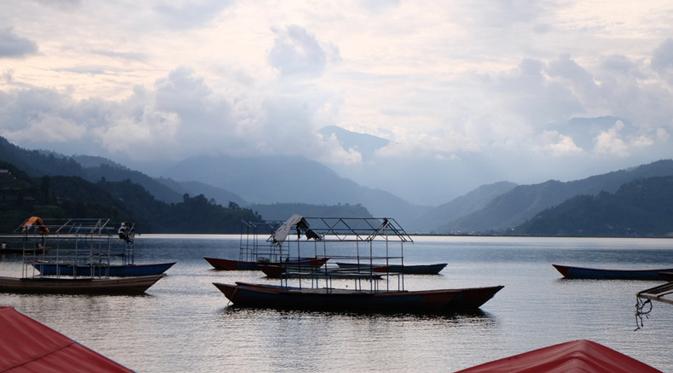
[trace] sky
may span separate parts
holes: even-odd
[[[673,1],[382,1],[127,1],[0,1],[0,135],[22,146],[76,154],[101,155],[128,162],[177,161],[191,156],[222,154],[233,156],[296,155],[313,159],[362,184],[387,189],[416,203],[439,204],[482,183],[508,180],[519,183],[540,182],[550,178],[568,180],[673,156]],[[388,143],[371,154],[362,154],[336,137],[319,132],[328,125],[387,139]]]

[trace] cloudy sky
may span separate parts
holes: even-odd
[[[49,149],[67,153],[97,154],[128,161],[176,160],[200,154],[224,154],[238,156],[287,154],[304,156],[321,162],[361,183],[383,187],[419,203],[438,203],[481,183],[505,179],[525,183],[553,178],[565,180],[673,156],[673,2],[563,1],[388,1],[382,0],[297,2],[293,1],[115,1],[0,1],[0,135],[25,147]],[[385,138],[391,143],[368,157],[317,131],[328,124]]]

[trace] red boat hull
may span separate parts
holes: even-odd
[[[313,289],[284,287],[268,285],[252,284],[238,282],[234,285],[217,283],[213,283],[234,305],[245,307],[293,309],[321,310],[347,312],[393,312],[416,313],[446,313],[462,311],[474,311],[494,296],[503,286],[486,287],[482,288],[448,289],[421,291],[378,291],[374,292],[333,289]]]
[[[238,270],[261,270],[261,266],[269,263],[244,261],[224,259],[220,258],[205,257],[203,258],[217,270],[227,270],[231,271]],[[328,260],[328,258],[303,258],[301,259],[287,262],[294,265],[299,264],[317,268],[325,264]]]

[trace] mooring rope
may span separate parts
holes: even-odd
[[[650,299],[646,299],[644,300],[637,296],[636,297],[636,302],[635,306],[636,310],[635,314],[636,324],[636,329],[633,331],[637,331],[644,326],[643,319],[643,315],[645,318],[649,318],[649,314],[652,310],[653,306]],[[649,307],[646,309],[647,305]]]

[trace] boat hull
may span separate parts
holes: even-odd
[[[36,263],[32,266],[44,276],[57,276],[55,275],[71,276],[86,276],[133,277],[158,275],[162,274],[174,265],[175,262],[167,263],[139,264],[117,265],[98,265],[94,266],[82,265],[57,264],[47,263]]]
[[[265,265],[260,265],[260,270],[265,274],[267,278],[277,279],[282,278],[308,278],[319,279],[323,278],[340,279],[373,279],[377,280],[382,279],[381,274],[377,273],[363,272],[335,270],[331,269],[323,270],[323,268],[312,270],[308,267],[291,266],[272,264],[267,264]]]
[[[436,263],[438,264],[420,265],[374,265],[372,272],[383,272],[410,274],[420,274],[435,275],[442,271],[446,267],[447,263]],[[369,271],[371,267],[367,264],[348,263],[338,262],[336,263],[340,268],[353,269],[358,269],[361,271]]]
[[[271,263],[234,260],[220,258],[204,257],[204,258],[215,270],[227,270],[231,271],[236,270],[261,270],[261,266]],[[327,262],[328,258],[303,258],[300,260],[287,261],[288,264],[297,265],[304,265],[317,268],[323,265]]]
[[[213,284],[236,306],[262,308],[321,310],[344,312],[392,312],[415,313],[447,313],[465,311],[474,311],[494,296],[503,286],[476,288],[431,290],[425,291],[392,291],[388,292],[380,291],[375,292],[334,289],[302,289],[268,285],[250,284],[238,282],[234,285],[218,283]]]
[[[26,278],[0,277],[0,292],[9,293],[50,294],[79,294],[102,295],[137,295],[142,294],[165,275],[161,275],[121,278],[54,278],[46,277]]]
[[[603,269],[567,266],[554,264],[552,265],[567,279],[594,279],[617,280],[646,280],[653,281],[666,280],[667,276],[661,272],[673,272],[673,268],[659,269],[629,270],[623,270]]]

